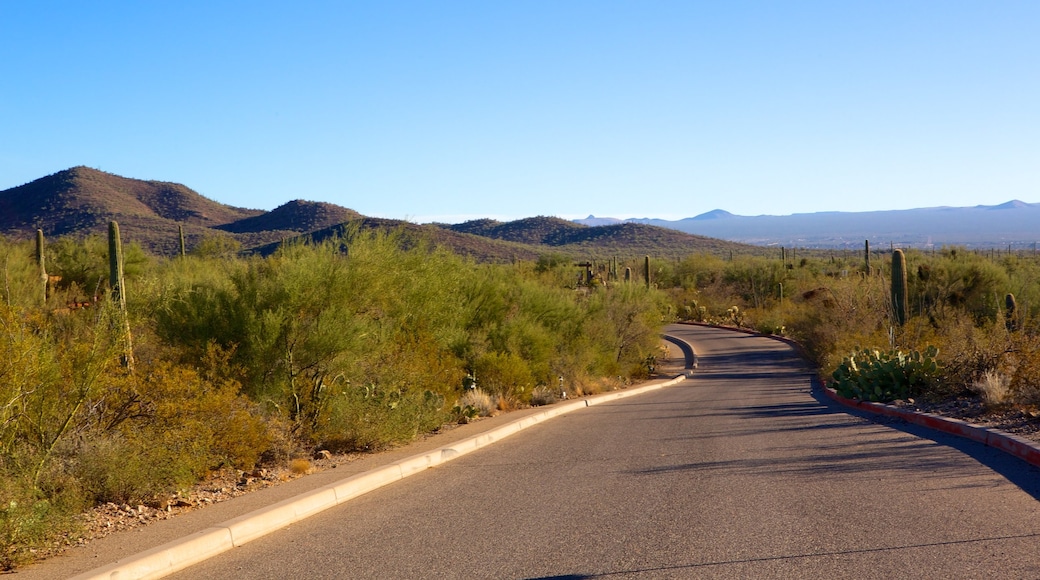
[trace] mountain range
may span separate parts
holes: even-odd
[[[189,250],[208,236],[225,236],[237,240],[244,249],[267,255],[285,240],[301,239],[319,241],[355,228],[398,231],[406,241],[423,239],[475,259],[486,261],[533,260],[547,253],[558,253],[574,259],[604,258],[614,255],[629,257],[645,255],[674,258],[702,252],[747,254],[761,252],[760,248],[689,234],[648,224],[624,223],[595,228],[552,217],[537,217],[503,223],[491,220],[478,220],[461,224],[416,224],[404,221],[366,217],[353,210],[330,203],[299,200],[290,201],[270,211],[233,207],[211,200],[182,184],[127,178],[79,165],[0,192],[0,234],[11,239],[28,239],[40,228],[46,236],[106,235],[108,221],[118,221],[124,241],[135,242],[155,254],[173,256],[179,249],[179,228],[183,228]]]
[[[922,248],[961,245],[976,247],[1032,247],[1040,238],[1040,205],[1014,200],[999,205],[967,207],[939,207],[889,211],[804,213],[782,216],[741,216],[719,209],[692,217],[673,221],[647,218],[626,220],[590,216],[575,223],[593,226],[622,223],[639,223],[674,229],[688,233],[756,245],[778,245],[791,247],[834,248],[858,246],[868,239],[875,245]]]

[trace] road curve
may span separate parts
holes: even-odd
[[[364,496],[183,571],[172,578],[701,578],[883,578],[899,577],[1040,578],[1040,470],[984,446],[889,420],[854,415],[812,393],[810,372],[788,345],[766,338],[705,327],[671,326],[668,332],[693,344],[700,358],[694,378],[674,387],[589,408],[531,428],[504,441]]]

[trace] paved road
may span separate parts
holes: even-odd
[[[591,408],[538,425],[493,446],[382,489],[184,571],[174,578],[742,578],[1040,578],[1040,471],[981,446],[897,423],[880,424],[813,397],[808,370],[786,344],[763,338],[701,327],[670,327],[670,331],[694,343],[701,358],[696,378],[668,389]]]

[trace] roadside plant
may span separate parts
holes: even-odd
[[[923,352],[911,351],[907,353],[897,350],[884,352],[874,349],[864,349],[846,358],[832,374],[836,391],[843,397],[867,401],[886,402],[914,397],[927,390],[938,381],[940,369],[935,360],[937,349],[930,347]]]

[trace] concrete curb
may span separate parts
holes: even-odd
[[[381,487],[434,467],[491,444],[546,420],[588,407],[669,387],[682,382],[689,374],[685,373],[669,380],[664,380],[636,388],[613,392],[555,405],[542,412],[528,416],[490,431],[356,475],[230,520],[188,536],[76,576],[71,580],[119,580],[159,578],[183,569]]]

